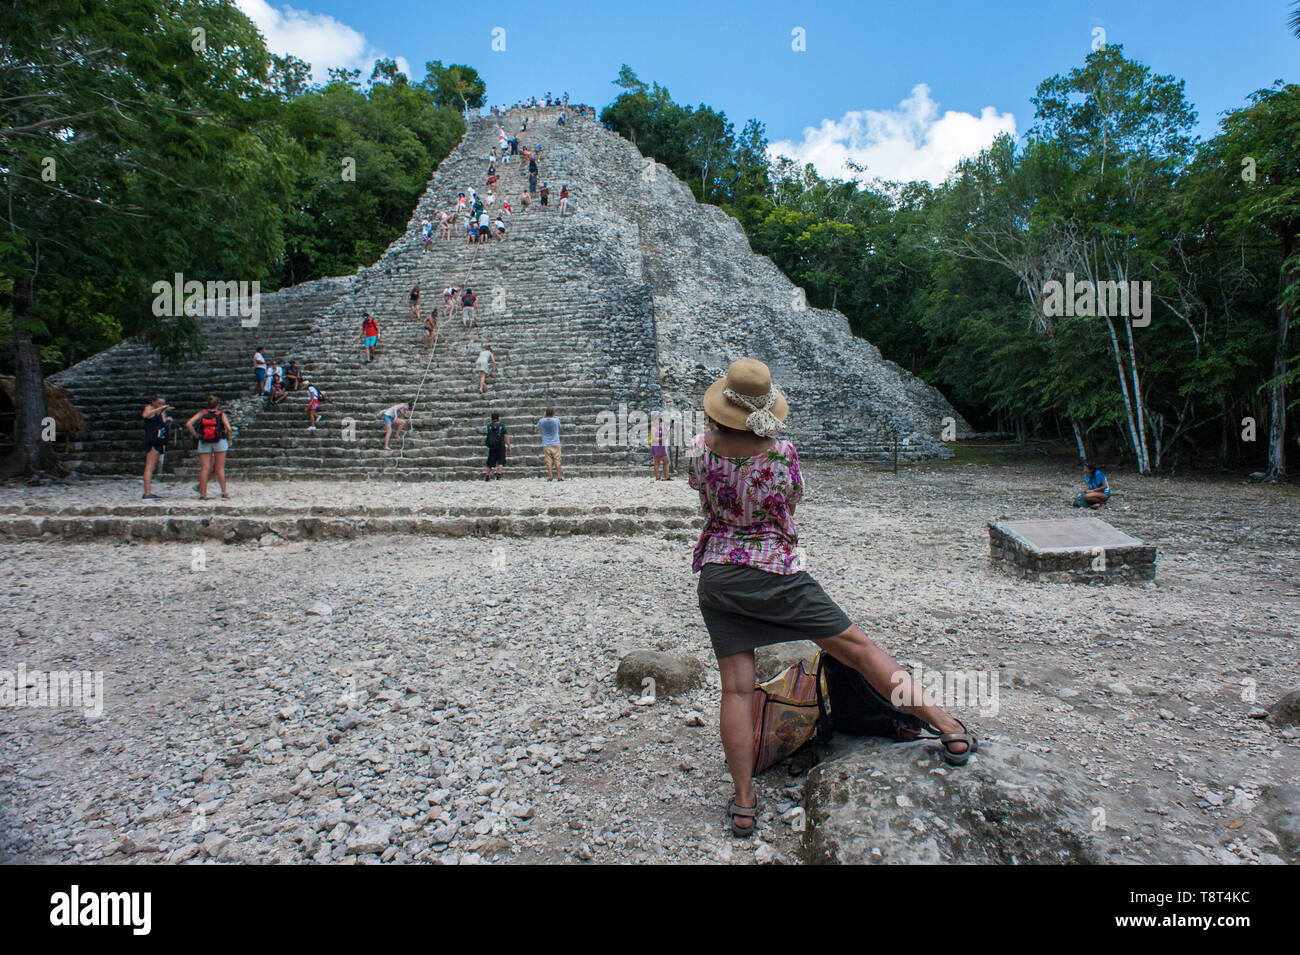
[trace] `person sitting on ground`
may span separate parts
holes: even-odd
[[[301,372],[296,365],[296,360],[291,360],[290,364],[285,373],[284,380],[286,389],[291,392],[296,392],[303,385],[303,377]]]
[[[725,811],[732,834],[740,838],[752,836],[759,815],[753,780],[753,699],[755,684],[754,648],[809,638],[834,658],[859,672],[885,699],[906,700],[902,708],[939,730],[940,756],[951,765],[963,765],[978,748],[974,734],[930,700],[909,673],[850,620],[806,571],[794,523],[794,509],[803,496],[804,486],[795,444],[778,436],[790,411],[786,398],[774,387],[767,365],[753,359],[740,359],[707,389],[702,402],[713,429],[692,440],[690,486],[697,490],[706,519],[693,553],[693,570],[699,572],[698,602],[720,669],[722,692],[720,723],[723,748],[736,790]]]
[[[267,367],[267,374],[263,384],[262,399],[269,402],[275,377],[277,373],[282,374],[282,368],[276,365],[273,360],[268,360]]]
[[[166,412],[174,410],[161,395],[154,395],[142,411],[144,430],[144,447],[146,458],[143,478],[144,482],[144,492],[141,499],[156,499],[157,495],[152,492],[151,483],[153,472],[161,457],[165,454],[168,429],[172,419]]]
[[[473,244],[477,239],[478,232],[476,216],[470,215],[467,218],[466,234],[467,244]]]
[[[476,315],[476,303],[477,299],[471,289],[467,288],[461,299],[462,322],[464,327],[469,328],[474,326]]]
[[[208,408],[193,415],[185,425],[190,434],[198,440],[198,453],[200,458],[199,495],[200,500],[207,500],[207,489],[210,476],[215,476],[220,486],[222,499],[230,499],[223,469],[232,431],[228,418],[220,407],[219,399],[213,395],[209,395],[206,402]],[[194,429],[196,421],[199,425],[198,430]]]
[[[287,395],[281,376],[277,374],[273,377],[273,382],[270,394],[270,401],[272,405],[278,405],[283,402]]]
[[[506,428],[500,421],[500,414],[493,412],[491,416],[491,420],[487,427],[485,437],[485,445],[488,451],[484,481],[491,480],[493,467],[496,467],[496,479],[501,480],[505,459],[510,447],[510,437]]]
[[[316,431],[318,419],[322,416],[320,411],[323,401],[320,391],[317,387],[304,379],[307,386],[307,393],[308,401],[306,412],[309,419],[309,426],[308,431]]]
[[[508,218],[511,214],[513,210],[511,203],[508,201],[504,201],[501,212],[503,218]]]
[[[1104,507],[1109,499],[1111,492],[1105,473],[1092,462],[1085,462],[1085,490],[1082,495],[1083,502],[1081,505],[1076,498],[1076,506],[1086,506],[1094,508]]]
[[[385,426],[384,450],[390,450],[389,442],[393,432],[394,423],[396,423],[396,435],[400,438],[403,430],[408,424],[410,405],[406,403],[399,403],[385,410],[380,414]]]
[[[495,192],[490,187],[485,197],[485,207],[489,210],[493,206],[496,198]]]
[[[417,282],[408,295],[408,302],[412,318],[419,319],[420,284]]]
[[[363,321],[360,336],[363,343],[363,352],[365,353],[367,362],[373,361],[375,348],[379,339],[379,327],[377,322],[369,316],[368,312],[363,312]]]
[[[424,342],[426,348],[432,348],[438,329],[438,323],[436,309],[429,312],[424,322],[424,331],[425,329]]]
[[[492,372],[500,371],[491,347],[484,345],[478,355],[475,364],[475,368],[479,376],[479,394],[483,393],[490,363]]]
[[[560,436],[561,422],[555,415],[554,408],[547,408],[544,415],[538,422],[542,437],[542,448],[549,481],[563,481],[561,458],[561,441]]]

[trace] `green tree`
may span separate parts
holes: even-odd
[[[254,26],[233,4],[219,0],[126,0],[109,4],[70,0],[16,0],[0,9],[0,134],[6,202],[0,205],[0,260],[9,293],[17,412],[15,445],[4,469],[13,474],[55,469],[53,445],[40,439],[45,414],[42,361],[57,362],[63,349],[83,354],[117,333],[113,318],[120,318],[122,334],[142,336],[167,357],[182,353],[196,343],[197,323],[193,316],[157,317],[148,308],[150,284],[185,266],[187,278],[257,278],[281,246],[279,204],[285,193],[283,171],[254,127],[268,98],[271,61]]]
[[[486,101],[486,85],[473,67],[455,64],[444,67],[440,60],[426,62],[426,75],[419,86],[433,95],[435,105],[454,108],[464,112],[482,107]]]

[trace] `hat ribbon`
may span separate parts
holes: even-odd
[[[774,388],[764,395],[756,397],[740,394],[729,388],[724,388],[723,395],[731,403],[751,412],[746,419],[746,428],[761,437],[767,437],[784,427],[784,423],[770,411],[779,394]]]

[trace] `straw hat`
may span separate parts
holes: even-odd
[[[703,399],[704,410],[717,423],[730,428],[749,431],[765,437],[782,429],[790,410],[785,397],[773,387],[769,368],[765,363],[752,359],[739,359],[730,365],[725,377],[714,382],[707,390]]]

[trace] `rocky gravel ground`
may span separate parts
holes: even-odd
[[[722,826],[730,786],[717,737],[717,676],[694,596],[689,537],[646,535],[443,539],[394,534],[312,542],[209,544],[198,561],[190,543],[24,542],[0,550],[0,669],[104,671],[104,710],[97,718],[67,707],[0,709],[0,859],[12,862],[802,862],[804,784],[779,766],[759,779],[764,816],[757,840],[734,841]],[[1131,843],[1158,859],[1165,845],[1225,863],[1283,861],[1285,852],[1257,809],[1278,786],[1300,777],[1300,731],[1261,718],[1264,707],[1300,686],[1297,614],[1300,600],[1300,492],[1227,480],[1111,478],[1121,491],[1104,519],[1161,549],[1155,584],[1100,586],[1017,582],[989,565],[987,519],[1070,516],[1076,469],[1046,461],[969,463],[960,459],[891,474],[852,466],[808,464],[808,498],[798,514],[811,571],[855,620],[899,658],[932,669],[976,669],[997,673],[998,705],[955,712],[997,744],[1068,764],[1082,804],[1103,806]],[[441,484],[231,484],[236,503],[532,503],[690,505],[687,485],[643,478]],[[659,650],[703,663],[703,685],[653,702],[614,683],[620,658],[635,650]],[[0,489],[0,506],[139,502],[135,482]]]

